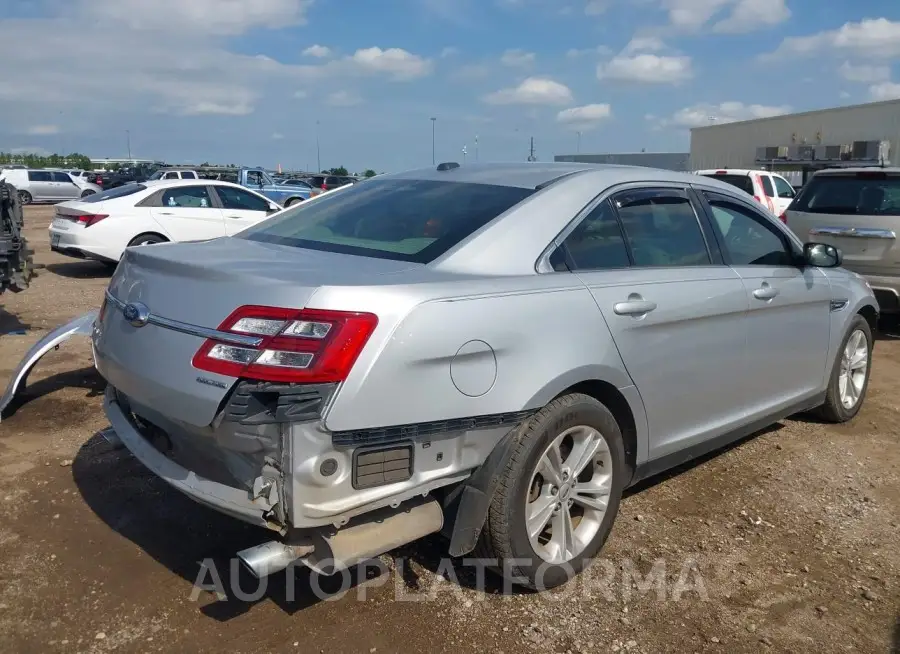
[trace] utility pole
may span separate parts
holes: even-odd
[[[132,158],[130,142],[130,130],[125,130],[126,134],[126,139],[128,158],[130,161]]]
[[[479,151],[478,140],[478,136],[476,133],[475,138],[475,161],[478,162],[479,160]]]
[[[432,123],[432,163],[434,166],[436,162],[435,159],[435,126],[437,118],[432,116],[430,119]]]
[[[316,124],[316,144],[317,164],[317,168],[316,172],[320,173],[322,169],[321,166],[320,152],[319,129],[319,122],[317,119]]]
[[[465,144],[462,149],[463,158],[464,160],[464,165],[466,161],[467,151],[467,147]]]
[[[535,162],[537,160],[535,155],[534,148],[534,137],[530,137],[530,152],[527,161],[531,162]]]

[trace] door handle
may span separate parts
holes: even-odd
[[[759,288],[753,291],[753,295],[756,299],[765,300],[770,300],[777,296],[779,292],[778,290],[764,283],[761,288]]]
[[[170,216],[175,214],[172,212],[160,212],[159,211],[160,215],[163,215]]]
[[[653,302],[642,300],[634,299],[628,301],[616,303],[613,308],[614,312],[618,315],[640,316],[650,312],[657,308],[657,304]]]

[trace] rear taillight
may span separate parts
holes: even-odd
[[[779,215],[779,219],[782,223],[787,224],[787,216],[786,212],[784,212]]]
[[[244,306],[236,310],[220,324],[219,331],[246,336],[259,336],[258,345],[236,345],[212,338],[206,340],[193,358],[192,365],[198,369],[228,376],[275,382],[326,383],[344,381],[378,323],[375,314],[307,309],[302,310],[255,306]]]
[[[108,217],[106,214],[85,214],[81,215],[62,216],[87,227],[89,227]]]
[[[755,195],[754,194],[753,199],[756,201],[762,204],[763,202],[761,198],[759,196]]]

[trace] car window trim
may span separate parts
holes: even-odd
[[[260,194],[255,193],[249,189],[241,187],[228,187],[220,186],[220,188],[228,188],[238,193],[243,192],[248,194],[266,203],[266,209],[261,211],[266,214],[271,206],[271,200]],[[225,205],[221,197],[218,193],[218,189],[214,186],[212,187],[216,194],[216,198],[219,203],[219,208],[220,208],[226,211],[258,211],[251,209],[228,209]]]
[[[749,203],[725,193],[710,189],[702,189],[698,193],[708,220],[711,225],[713,233],[719,245],[724,262],[730,267],[736,267],[732,260],[731,255],[724,243],[724,235],[715,223],[710,196],[717,201],[729,203],[746,210],[756,217],[774,234],[780,239],[788,252],[792,255],[795,262],[800,262],[801,251],[794,240],[777,224],[765,214],[759,211]],[[798,267],[800,263],[796,263],[792,266],[772,266],[775,267]]]
[[[633,255],[631,249],[628,245],[626,236],[617,212],[611,201],[611,197],[605,197],[601,200],[591,204],[589,208],[569,232],[563,240],[548,256],[548,262],[555,252],[559,251],[563,256],[567,271],[558,271],[554,269],[553,272],[601,272],[623,270],[627,270],[635,267]],[[595,268],[579,267],[573,257],[567,244],[568,239],[575,230],[579,226],[604,204],[605,203],[617,225],[628,260],[628,265],[611,268]]]

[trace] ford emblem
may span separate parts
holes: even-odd
[[[140,302],[136,303],[130,303],[125,306],[123,310],[124,317],[133,327],[142,327],[148,323],[150,315],[148,307]]]

